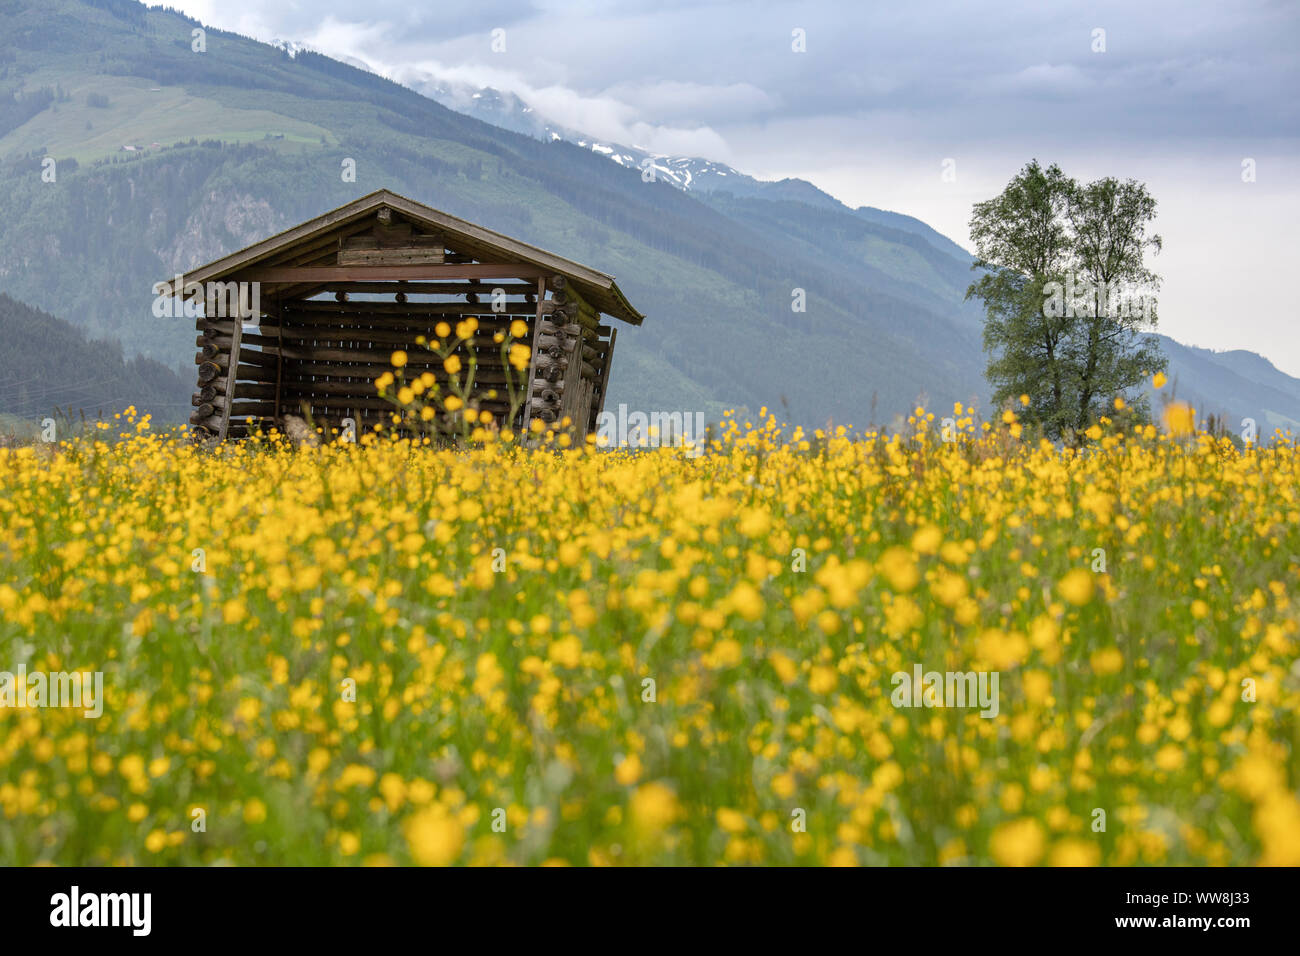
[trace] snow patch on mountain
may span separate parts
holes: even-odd
[[[269,45],[275,48],[285,51],[291,59],[296,57],[298,53],[305,51],[314,52],[305,44],[298,41],[290,40],[274,39],[270,41]]]

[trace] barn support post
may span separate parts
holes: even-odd
[[[604,409],[606,394],[616,337],[617,329],[611,327],[610,334],[605,351],[597,385],[599,392],[598,400],[594,403],[588,427],[591,432],[596,432],[600,416]]]
[[[276,317],[276,379],[274,397],[275,408],[274,417],[277,423],[282,422],[282,410],[281,406],[284,365],[283,333],[284,317],[284,308],[278,301],[273,306]]]
[[[532,401],[539,351],[540,332],[543,313],[543,309],[547,288],[546,278],[542,276],[537,279],[537,300],[530,346],[529,369],[527,383],[524,393],[524,411],[521,430],[526,435],[530,427]]]
[[[227,438],[235,393],[238,373],[243,325],[243,314],[245,310],[245,285],[240,282],[237,307],[233,325],[233,332],[226,386],[226,394],[220,422],[219,440],[224,442]],[[205,306],[205,310],[214,303],[214,297],[210,295]]]

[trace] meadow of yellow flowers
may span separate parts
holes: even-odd
[[[922,415],[906,435],[815,433],[726,424],[708,452],[531,447],[482,433],[456,451],[393,439],[298,449],[263,440],[203,450],[127,418],[99,437],[0,451],[0,670],[103,672],[103,716],[63,707],[0,707],[0,862],[76,864],[1300,864],[1299,668],[1300,452],[1290,440],[1241,452],[1221,440],[1110,425],[1078,453],[1029,442],[1013,419],[944,443]],[[895,707],[893,674],[924,671],[998,673],[998,715],[967,707]]]

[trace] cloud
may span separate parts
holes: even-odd
[[[1024,68],[1013,74],[993,77],[986,86],[988,90],[1008,95],[1026,94],[1031,96],[1038,95],[1065,96],[1084,93],[1095,87],[1094,82],[1077,66],[1071,64],[1053,65],[1046,62]]]
[[[299,36],[279,38],[296,40],[317,51],[330,55],[340,56],[345,55],[370,63],[363,52],[382,48],[394,30],[394,25],[387,21],[375,21],[357,22],[338,19],[332,15],[326,15],[308,32]]]
[[[607,138],[636,126],[663,127],[675,137],[700,128],[727,142],[731,127],[755,121],[820,115],[847,118],[879,110],[905,110],[921,116],[915,134],[932,140],[1002,136],[1028,127],[1055,136],[1069,135],[1082,118],[1097,141],[1172,140],[1219,128],[1254,136],[1300,129],[1300,102],[1285,92],[1300,86],[1300,63],[1292,53],[1300,33],[1300,10],[1265,0],[1238,0],[1231,9],[1161,0],[1136,5],[1118,0],[1060,0],[1047,9],[1037,0],[1007,0],[993,9],[955,0],[902,4],[789,3],[584,0],[484,0],[475,4],[426,6],[397,0],[321,0],[270,6],[252,0],[167,0],[190,13],[263,39],[298,39],[329,55],[361,59],[386,76],[417,68],[444,78],[482,76],[485,84],[524,97],[544,89],[567,125],[590,115]],[[807,53],[792,52],[789,33],[796,27],[807,31]],[[1093,29],[1106,29],[1106,53],[1094,52]],[[493,53],[492,30],[505,30],[506,50]]]
[[[780,97],[772,95],[750,82],[714,84],[668,80],[659,80],[648,83],[619,83],[609,87],[607,94],[637,109],[642,117],[653,117],[662,122],[683,119],[699,122],[715,120],[734,121],[779,109]]]
[[[640,118],[645,114],[641,108],[612,95],[585,95],[562,85],[534,86],[513,72],[480,65],[447,66],[434,61],[427,61],[394,70],[391,78],[416,90],[444,84],[461,85],[477,88],[489,87],[515,94],[556,125],[586,134],[598,140],[639,147],[657,153],[707,156],[727,163],[731,158],[731,150],[721,135],[706,125],[676,126],[671,124],[648,122]]]

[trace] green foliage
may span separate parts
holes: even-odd
[[[6,344],[0,351],[0,412],[30,420],[84,412],[88,416],[111,415],[133,404],[142,412],[150,412],[160,423],[184,421],[190,406],[177,401],[186,386],[174,372],[155,361],[139,357],[126,360],[118,343],[88,341],[83,333],[65,321],[34,309],[0,292],[0,339]]]
[[[1155,336],[1144,334],[1158,323],[1150,293],[1158,286],[1158,277],[1144,266],[1145,250],[1160,248],[1160,237],[1146,233],[1157,204],[1141,183],[1107,178],[1081,186],[1054,164],[1045,169],[1035,159],[1016,175],[999,196],[974,206],[970,230],[978,252],[974,268],[985,270],[966,292],[985,306],[984,347],[989,356],[986,374],[997,406],[1027,394],[1030,403],[1021,416],[1053,438],[1072,440],[1111,409],[1114,398],[1123,396],[1136,420],[1146,420],[1150,410],[1141,388],[1148,377],[1168,366]]]
[[[31,118],[49,107],[55,100],[55,91],[47,86],[32,91],[10,90],[0,92],[0,137],[21,125]]]

